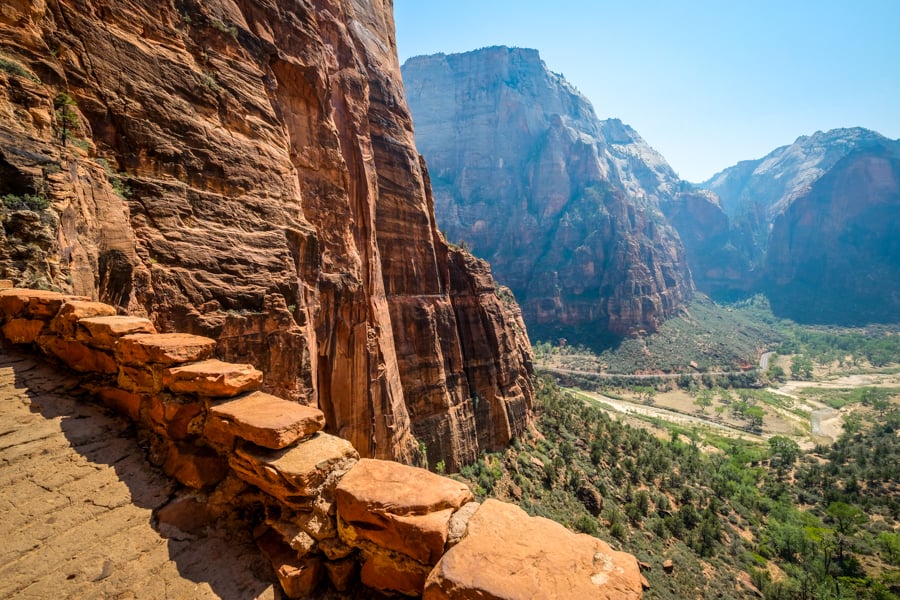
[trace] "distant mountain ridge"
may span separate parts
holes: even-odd
[[[402,68],[408,103],[414,116],[417,144],[430,169],[438,225],[451,241],[465,241],[476,254],[490,261],[496,277],[514,291],[532,334],[622,335],[655,330],[664,319],[673,314],[692,295],[692,284],[683,246],[660,206],[678,192],[680,181],[661,155],[648,146],[633,129],[616,119],[599,121],[589,101],[559,75],[548,71],[536,50],[494,47],[461,54],[422,56],[409,59]]]
[[[689,298],[693,285],[721,302],[765,292],[777,313],[800,321],[845,324],[900,321],[900,236],[900,197],[898,193],[900,142],[860,127],[815,132],[754,160],[742,161],[698,185],[682,181],[659,153],[619,119],[598,120],[589,101],[560,75],[548,71],[536,50],[495,47],[464,53],[410,58],[402,68],[418,146],[431,170],[437,222],[450,241],[466,242],[476,254],[491,261],[496,277],[515,291],[531,334],[540,339],[567,332],[575,338],[601,334],[626,335],[653,330]]]
[[[801,136],[792,144],[777,148],[760,159],[741,161],[736,165],[725,169],[699,185],[716,193],[721,200],[722,207],[729,216],[733,217],[750,202],[762,202],[772,218],[794,198],[808,188],[839,161],[850,153],[861,149],[873,147],[891,141],[879,133],[859,127],[834,129],[824,132],[818,131],[809,136]]]

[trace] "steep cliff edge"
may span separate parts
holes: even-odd
[[[323,408],[329,429],[352,442],[362,455],[421,462],[423,445],[431,461],[444,460],[450,468],[474,459],[479,450],[499,447],[525,428],[531,404],[531,352],[515,307],[500,301],[486,265],[446,246],[434,223],[427,177],[416,153],[396,55],[390,2],[214,0],[53,2],[14,0],[0,7],[0,196],[4,196],[0,276],[99,298],[126,310],[148,314],[162,331],[178,329],[215,337],[223,359],[251,361],[265,372],[268,390]]]
[[[438,223],[452,241],[464,240],[476,254],[489,260],[498,278],[515,292],[531,332],[565,334],[582,339],[608,332],[619,336],[653,330],[691,296],[692,285],[681,242],[660,211],[660,202],[677,192],[678,178],[661,157],[630,128],[617,120],[598,121],[589,102],[559,75],[549,72],[535,50],[495,47],[461,54],[413,57],[404,64],[403,75],[415,121],[417,143],[431,170]]]

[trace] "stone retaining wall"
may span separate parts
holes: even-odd
[[[472,598],[640,598],[643,581],[635,558],[591,537],[574,533],[547,519],[531,517],[515,506],[491,500],[478,504],[465,484],[427,471],[393,462],[360,458],[350,442],[323,431],[325,420],[321,411],[258,391],[264,375],[251,365],[221,362],[215,358],[215,340],[181,333],[158,333],[148,319],[117,315],[113,307],[85,298],[38,290],[11,289],[8,283],[0,281],[0,328],[7,341],[36,349],[83,375],[83,386],[95,398],[137,422],[151,460],[185,487],[157,515],[160,531],[198,529],[215,519],[249,520],[258,525],[253,535],[269,560],[287,597],[311,597],[329,583],[336,591],[359,595],[362,588],[431,599]]]

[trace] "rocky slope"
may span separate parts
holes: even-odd
[[[479,449],[500,447],[526,426],[532,397],[530,348],[516,307],[500,300],[486,264],[446,245],[434,223],[428,180],[415,148],[398,67],[390,1],[320,0],[309,2],[215,0],[54,2],[13,0],[0,9],[0,175],[3,233],[0,243],[0,275],[23,285],[40,285],[95,297],[151,318],[163,332],[177,328],[217,338],[221,358],[251,361],[265,372],[268,390],[323,408],[329,429],[351,441],[362,455],[407,461],[444,460],[449,468],[474,459]]]
[[[521,304],[532,335],[567,334],[582,340],[608,332],[617,335],[654,330],[691,295],[692,285],[681,242],[660,211],[660,203],[678,193],[679,180],[659,154],[652,150],[631,128],[617,120],[598,121],[589,102],[559,75],[549,72],[535,50],[495,47],[462,54],[415,57],[404,63],[403,75],[416,127],[416,139],[431,172],[439,225],[450,240],[463,240],[476,255],[489,259],[499,279],[511,288]]]

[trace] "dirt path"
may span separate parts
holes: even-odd
[[[0,597],[23,599],[72,598],[162,599],[167,598],[224,598],[230,600],[279,597],[267,579],[271,570],[250,540],[213,531],[198,539],[165,539],[151,525],[152,511],[166,502],[172,492],[170,481],[147,463],[125,421],[108,415],[97,405],[76,400],[69,394],[75,383],[50,366],[0,347],[0,531],[4,537],[0,552]]]
[[[706,419],[655,406],[642,405],[627,401],[615,399],[601,394],[582,390],[569,390],[577,395],[581,395],[603,404],[607,405],[615,411],[620,413],[646,416],[658,418],[670,422],[682,425],[703,425],[718,430],[731,436],[757,441],[767,439],[767,435],[756,435],[740,429]]]

